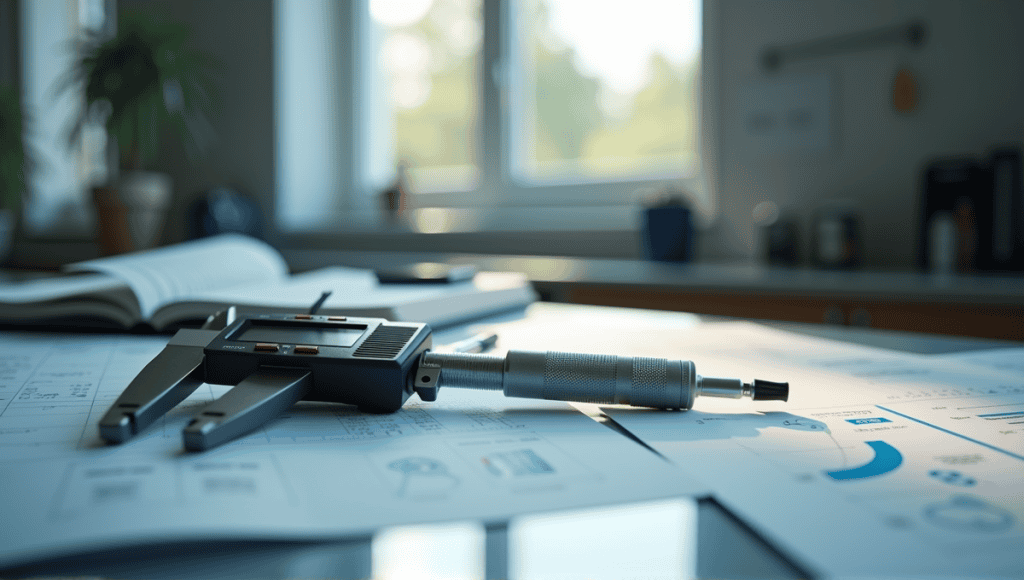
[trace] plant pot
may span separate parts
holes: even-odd
[[[135,171],[122,173],[115,187],[95,187],[92,192],[97,216],[99,247],[106,256],[151,248],[159,242],[172,192],[172,181],[166,173]]]

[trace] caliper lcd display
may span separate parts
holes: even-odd
[[[232,340],[254,342],[306,345],[350,347],[365,333],[365,328],[304,326],[299,327],[274,325],[251,325],[239,335],[231,338]]]

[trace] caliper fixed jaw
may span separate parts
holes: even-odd
[[[145,429],[194,392],[204,381],[204,348],[220,331],[212,330],[182,329],[175,335],[164,349],[145,366],[119,397],[100,421],[99,432],[101,438],[111,443],[124,443]]]
[[[171,339],[166,346],[132,381],[100,421],[99,430],[101,438],[111,443],[124,443],[150,425],[196,390],[204,381],[204,348],[227,326],[233,323],[237,316],[237,309],[232,305],[209,316],[200,329],[181,329]]]

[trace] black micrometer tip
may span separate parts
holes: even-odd
[[[758,401],[769,401],[774,400],[787,401],[789,393],[789,385],[785,382],[774,382],[757,379],[755,379],[753,385],[753,400]]]

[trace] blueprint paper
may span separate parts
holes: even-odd
[[[444,390],[435,404],[411,400],[403,410],[390,415],[365,415],[343,405],[300,403],[281,419],[244,438],[202,454],[182,451],[181,429],[196,409],[228,389],[204,384],[180,406],[126,445],[104,446],[97,434],[97,422],[132,378],[167,342],[154,337],[3,333],[0,342],[0,487],[0,567],[58,556],[143,543],[203,539],[320,539],[370,533],[381,526],[459,519],[499,520],[522,513],[701,494],[703,487],[654,454],[563,403],[509,399],[496,392]]]
[[[966,363],[1018,374],[1024,374],[1024,348],[998,348],[934,356],[934,358],[957,363]]]
[[[1024,433],[1024,376],[940,357],[912,355],[798,336],[743,323],[705,328],[703,345],[688,344],[694,359],[711,362],[717,373],[791,381],[790,403],[741,403],[699,399],[692,412],[652,412],[612,407],[604,409],[619,424],[713,489],[714,496],[796,559],[824,576],[926,574],[962,576],[1020,577],[1024,572]]]

